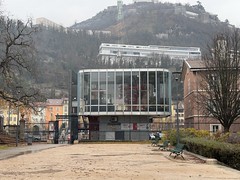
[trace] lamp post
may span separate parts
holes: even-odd
[[[18,146],[18,138],[19,140],[18,136],[19,128],[18,129],[19,123],[19,102],[20,98],[19,95],[21,91],[22,87],[23,86],[18,86],[16,87],[17,91],[17,100],[18,98],[17,104],[18,102],[17,107],[17,120],[16,135],[16,146]]]
[[[9,101],[9,105],[8,118],[8,129],[10,126],[10,121],[11,109],[11,105]]]
[[[176,80],[177,90],[177,100],[176,105],[177,117],[176,121],[177,125],[177,134],[176,132],[177,145],[179,142],[179,111],[178,106],[179,102],[178,93],[179,95],[178,90],[178,77],[176,77],[175,80]]]

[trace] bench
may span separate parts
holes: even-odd
[[[166,140],[162,143],[164,144],[159,144],[158,146],[160,150],[168,150],[168,148],[169,140]]]
[[[151,146],[157,146],[160,140],[160,139],[156,137],[156,138],[151,140]]]
[[[173,155],[171,154],[175,154],[174,160],[177,156],[181,155],[180,156],[184,159],[183,155],[182,157],[183,150],[185,145],[180,143],[178,143],[175,148],[170,150],[170,155],[169,156]]]

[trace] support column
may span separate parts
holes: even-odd
[[[24,140],[25,126],[25,121],[23,117],[25,116],[21,114],[20,127],[20,139],[23,140]]]

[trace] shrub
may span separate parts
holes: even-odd
[[[231,133],[228,137],[226,141],[229,143],[236,144],[240,144],[240,132],[236,133]]]
[[[162,132],[164,133],[164,135],[162,139],[163,141],[168,140],[170,141],[170,144],[175,145],[176,143],[176,130],[174,129],[171,130]]]
[[[188,129],[183,129],[181,130],[183,139],[185,137],[209,137],[210,134],[209,131],[203,130],[197,130],[193,128],[186,128]]]
[[[240,145],[236,145],[224,142],[221,142],[204,138],[200,138],[194,137],[195,138],[188,137],[181,140],[185,143],[187,150],[200,155],[210,158],[214,158],[223,163],[228,165],[233,168],[240,170]]]
[[[210,135],[210,133],[208,131],[204,130],[197,130],[193,128],[189,128],[185,129],[180,129],[179,132],[180,142],[182,138],[189,137],[209,137]],[[173,130],[165,131],[164,130],[164,135],[165,135],[163,140],[169,140],[172,145],[176,145],[177,141],[177,134],[176,129],[171,129]]]

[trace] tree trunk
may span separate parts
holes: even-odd
[[[224,126],[223,134],[224,132],[224,134],[229,132],[230,127],[228,126]]]

